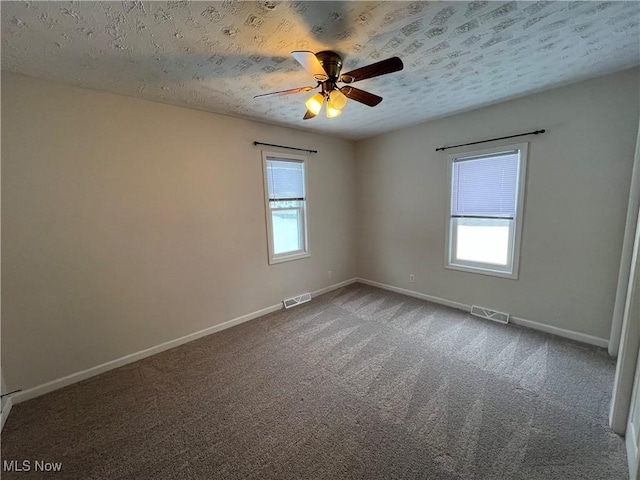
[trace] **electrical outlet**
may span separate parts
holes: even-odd
[[[332,271],[328,271],[328,279],[331,279],[333,274],[332,275]]]
[[[415,275],[410,273],[409,278],[410,283],[415,283]]]

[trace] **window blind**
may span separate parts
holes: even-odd
[[[269,198],[270,201],[284,200],[304,200],[305,198],[303,162],[272,159],[267,159],[267,179]]]
[[[509,152],[509,153],[455,161],[453,166],[451,216],[467,216],[513,218],[515,217],[517,207],[516,202],[519,157],[518,153]]]

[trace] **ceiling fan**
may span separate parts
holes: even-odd
[[[355,82],[403,70],[403,61],[398,57],[394,57],[342,74],[340,72],[343,64],[340,55],[332,51],[323,51],[315,53],[308,51],[295,51],[291,54],[317,82],[317,86],[308,86],[258,95],[253,98],[266,96],[291,94],[310,91],[320,87],[321,90],[306,101],[307,111],[302,119],[306,120],[315,117],[320,111],[326,98],[327,102],[326,115],[331,118],[339,116],[348,99],[356,101],[372,107],[378,105],[384,98],[351,86]],[[338,82],[345,83],[345,86],[339,87]]]

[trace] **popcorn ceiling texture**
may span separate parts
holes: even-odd
[[[161,102],[359,139],[537,91],[635,66],[640,63],[640,2],[480,2],[251,2],[127,1],[123,2],[2,2],[2,68],[23,74]],[[344,56],[343,72],[393,56],[401,56],[406,68],[401,72],[359,82],[358,87],[384,97],[383,103],[373,109],[350,100],[341,117],[327,120],[323,115],[303,122],[305,93],[256,99],[252,96],[316,83],[289,54],[294,50],[318,51],[332,49]]]

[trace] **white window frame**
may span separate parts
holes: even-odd
[[[515,144],[470,151],[464,151],[448,155],[448,193],[445,235],[445,268],[460,271],[513,279],[517,279],[519,274],[519,266],[521,239],[522,233],[528,150],[528,143]],[[519,156],[517,193],[516,204],[516,212],[510,232],[509,239],[509,245],[510,249],[508,265],[504,268],[492,264],[479,262],[467,261],[453,258],[457,231],[453,224],[456,218],[451,216],[451,208],[453,188],[453,166],[456,161],[468,160],[478,157],[484,157],[518,150]]]
[[[311,256],[309,248],[308,223],[308,189],[307,185],[308,169],[308,158],[304,156],[278,152],[262,151],[265,206],[266,222],[267,228],[268,262],[271,265],[309,257]],[[295,209],[299,211],[301,221],[300,232],[302,239],[303,249],[277,254],[274,253],[274,246],[273,223],[272,213],[275,209],[270,206],[267,166],[268,159],[297,162],[303,163],[303,172],[305,197],[302,203],[302,207],[286,207],[287,210]]]

